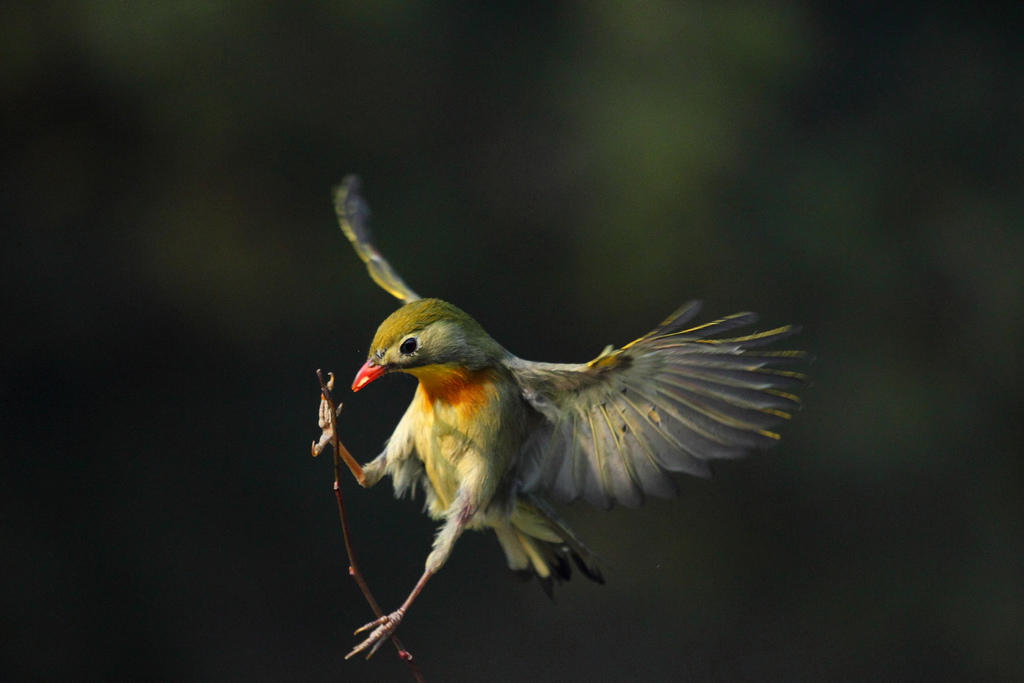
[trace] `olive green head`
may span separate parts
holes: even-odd
[[[433,365],[454,365],[473,370],[488,366],[501,359],[507,353],[469,315],[449,303],[436,299],[420,299],[405,305],[390,315],[380,326],[373,340],[368,356],[368,362],[393,370],[406,370]]]

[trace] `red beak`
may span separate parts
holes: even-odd
[[[385,373],[386,369],[385,367],[368,360],[361,368],[357,374],[353,382],[352,387],[353,392],[358,391],[366,385],[379,377]]]

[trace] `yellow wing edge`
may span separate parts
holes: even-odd
[[[368,206],[361,194],[361,182],[357,175],[347,175],[333,193],[335,211],[342,231],[351,243],[358,256],[366,265],[371,278],[383,289],[405,303],[421,299],[404,281],[373,245],[368,224],[370,211]]]

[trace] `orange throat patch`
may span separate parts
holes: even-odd
[[[427,366],[407,371],[418,379],[423,392],[423,397],[428,409],[439,401],[461,410],[470,410],[480,407],[487,399],[487,391],[495,378],[495,371],[487,368],[474,372],[461,367],[443,366]]]

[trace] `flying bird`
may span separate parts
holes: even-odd
[[[335,191],[335,208],[342,228],[376,283],[405,304],[384,320],[372,340],[367,359],[351,385],[356,392],[387,373],[404,372],[419,379],[414,397],[382,453],[365,466],[363,486],[370,487],[389,474],[397,497],[422,489],[429,517],[443,522],[426,562],[424,573],[401,608],[356,630],[371,632],[348,656],[367,650],[370,657],[397,627],[428,579],[442,568],[464,529],[490,529],[496,534],[511,569],[527,577],[536,576],[550,596],[553,583],[570,579],[572,562],[587,578],[604,583],[597,557],[555,512],[548,500],[568,503],[581,499],[598,508],[640,506],[647,496],[670,497],[679,492],[671,473],[710,476],[710,460],[737,458],[774,445],[780,436],[772,430],[801,405],[791,390],[805,383],[805,375],[783,367],[806,357],[802,351],[764,351],[761,347],[799,332],[794,325],[727,339],[716,336],[756,322],[754,313],[740,313],[699,325],[690,325],[700,306],[696,301],[683,306],[649,333],[617,350],[609,347],[589,363],[563,364],[526,361],[503,348],[470,316],[450,303],[416,295],[374,247],[368,227],[369,212],[355,176],[348,176]]]

